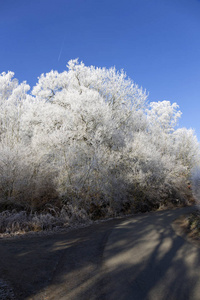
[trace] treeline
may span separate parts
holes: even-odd
[[[176,129],[177,122],[181,115],[177,104],[166,101],[148,103],[146,91],[140,88],[122,71],[118,72],[113,68],[108,69],[104,68],[87,67],[76,60],[70,60],[67,66],[68,70],[61,73],[54,71],[40,76],[36,85],[31,91],[26,82],[19,84],[12,72],[0,74],[0,210],[23,210],[29,213],[50,211],[55,215],[64,210],[70,215],[75,211],[88,216],[93,219],[125,213],[155,209],[162,205],[176,201],[187,203],[192,197],[191,191],[188,187],[190,181],[193,168],[200,165],[200,151],[198,142],[194,133],[191,129],[182,128]]]

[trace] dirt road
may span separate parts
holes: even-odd
[[[175,210],[144,214],[122,220],[113,220],[88,227],[71,231],[71,232],[39,237],[35,236],[23,238],[0,239],[0,278],[10,282],[17,300],[27,299],[40,300],[69,300],[103,299],[113,300],[119,299],[150,300],[200,300],[200,249],[176,234],[171,225],[174,219],[183,214],[188,212],[194,208],[182,208]]]

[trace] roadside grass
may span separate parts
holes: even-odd
[[[177,234],[185,238],[190,242],[195,244],[196,246],[200,247],[200,212],[199,210],[195,210],[194,212],[187,214],[181,216],[175,220],[174,221],[172,226]]]
[[[167,202],[167,205],[149,206],[147,204],[141,203],[139,209],[134,204],[132,208],[128,206],[128,209],[119,211],[118,213],[107,208],[96,206],[91,206],[89,211],[70,204],[65,205],[60,209],[56,207],[49,204],[44,211],[33,211],[20,210],[16,205],[16,209],[9,210],[9,209],[0,212],[0,238],[19,235],[23,235],[29,233],[35,233],[44,232],[48,233],[63,230],[77,228],[90,225],[97,222],[102,222],[106,221],[110,219],[127,217],[139,213],[143,213],[152,211],[156,211],[176,208],[190,205],[192,203],[186,202]]]
[[[15,209],[11,211],[7,210],[0,213],[0,235],[4,234],[21,233],[44,231],[54,230],[54,229],[70,227],[73,224],[82,223],[80,224],[88,223],[88,217],[86,213],[83,209],[79,209],[75,208],[70,205],[64,207],[61,211],[57,212],[52,207],[51,212],[46,212],[40,213],[36,212],[32,213],[32,212],[29,213],[25,211],[21,211],[17,212]]]
[[[190,214],[187,218],[187,228],[190,233],[191,236],[198,239],[200,238],[200,211],[198,210]]]

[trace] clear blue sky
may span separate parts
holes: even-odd
[[[60,72],[64,70],[68,60],[79,57],[86,65],[93,65],[101,67],[109,67],[114,66],[118,69],[123,68],[129,77],[149,92],[149,101],[157,101],[168,100],[178,103],[183,114],[179,123],[180,127],[194,128],[200,142],[200,0],[57,0],[0,0],[0,72],[11,70],[20,81],[26,80],[32,87],[36,82],[38,76],[53,69]]]

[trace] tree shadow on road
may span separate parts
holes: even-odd
[[[57,285],[59,293],[64,283],[66,287],[65,291],[67,294],[76,289],[90,278],[91,278],[100,264],[104,247],[108,236],[114,225],[119,223],[121,220],[112,220],[104,223],[90,226],[91,227],[77,229],[70,232],[57,234],[46,236],[32,236],[25,238],[0,239],[0,277],[10,282],[14,290],[17,300],[32,299],[45,299],[44,289]],[[60,299],[54,296],[50,299]],[[66,286],[65,282],[69,283]]]
[[[167,300],[172,299],[199,299],[199,293],[200,291],[198,287],[200,282],[199,278],[198,269],[200,265],[200,249],[191,245],[174,233],[170,225],[173,218],[173,213],[169,212],[165,212],[142,218],[135,223],[129,221],[123,228],[119,226],[118,229],[121,233],[114,232],[115,236],[112,237],[112,244],[108,245],[105,270],[108,280],[106,284],[106,277],[102,286],[104,287],[99,299],[128,299],[141,300],[146,299],[150,300],[157,299]],[[123,236],[122,241],[117,240],[117,236]],[[115,252],[115,256],[110,255]],[[132,233],[132,239],[129,238]]]
[[[197,297],[199,281],[198,269],[200,265],[200,249],[191,245],[174,233],[170,224],[176,215],[180,214],[181,210],[176,210],[140,215],[122,222],[115,220],[85,228],[68,233],[63,233],[56,236],[40,237],[34,237],[27,241],[6,240],[0,242],[1,266],[0,275],[2,274],[13,283],[18,300],[23,299],[49,299],[71,299],[91,299],[107,299],[162,300],[169,300],[200,299]],[[11,261],[13,265],[8,268],[7,263]]]

